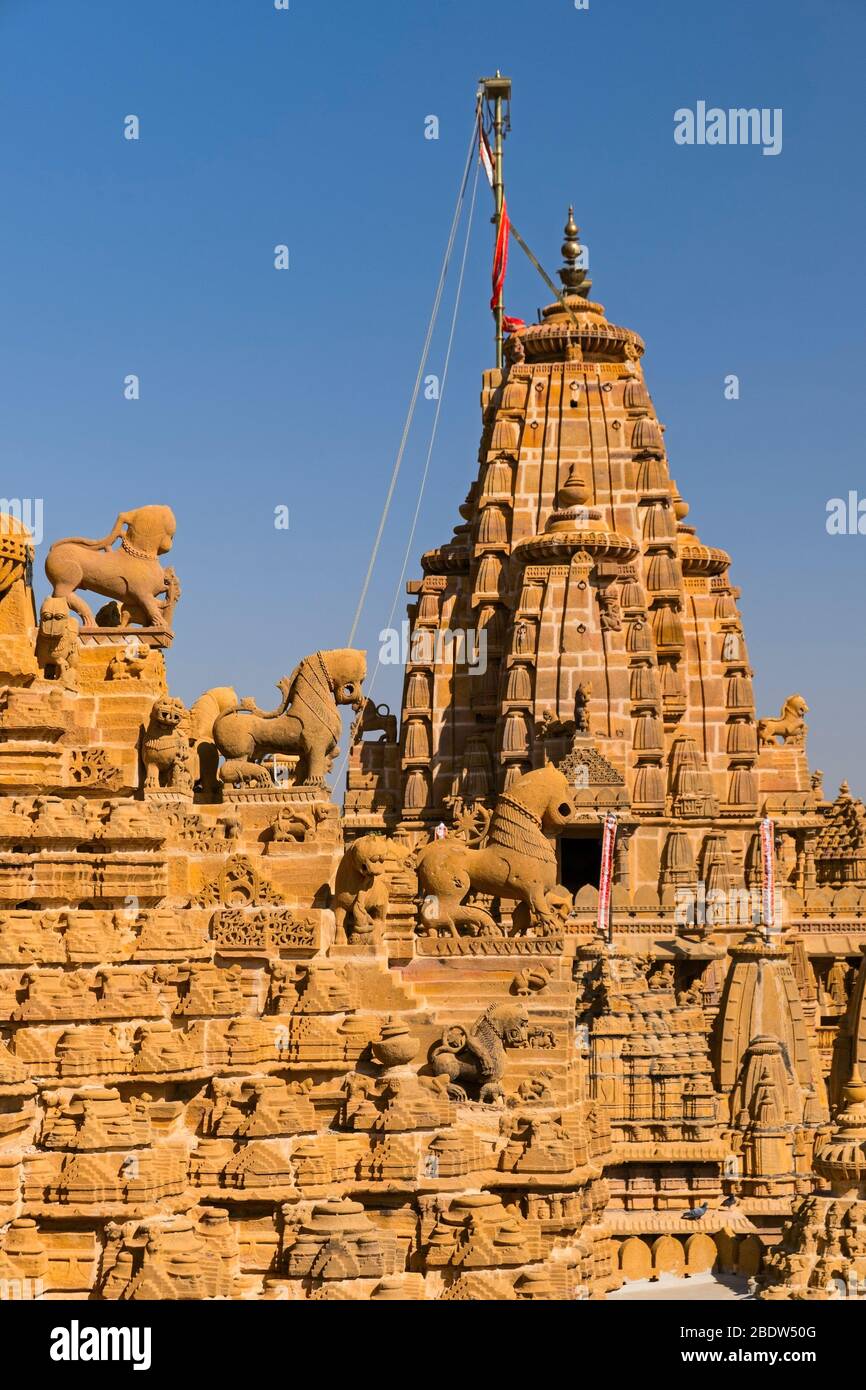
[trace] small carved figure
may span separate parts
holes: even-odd
[[[554,906],[549,896],[556,887],[557,865],[555,850],[547,834],[562,829],[576,812],[566,777],[551,764],[519,776],[507,794],[499,795],[484,849],[474,850],[453,837],[434,841],[421,850],[418,857],[419,885],[427,900],[421,910],[422,921],[428,929],[447,928],[457,938],[460,926],[467,926],[473,934],[496,931],[493,917],[481,908],[462,905],[470,891],[527,903],[530,926],[557,927],[559,898]]]
[[[118,680],[139,679],[146,669],[149,653],[148,648],[136,640],[124,641],[123,647],[112,658],[107,667],[106,676],[107,680]]]
[[[174,514],[169,507],[152,505],[119,514],[110,534],[98,541],[77,537],[56,541],[49,550],[45,564],[46,574],[53,587],[53,597],[67,599],[70,608],[80,616],[86,625],[96,625],[92,610],[76,591],[82,589],[116,600],[120,606],[120,627],[126,627],[132,621],[159,629],[168,628],[181,588],[173,570],[164,569],[157,558],[171,549],[176,526]],[[112,548],[118,539],[122,542],[119,549]]]
[[[447,1094],[452,1100],[465,1101],[468,1094],[461,1083],[468,1082],[478,1087],[479,1100],[489,1104],[503,1096],[502,1080],[506,1064],[505,1047],[524,1046],[528,1038],[528,1014],[523,1006],[514,1001],[489,1006],[467,1033],[462,1027],[456,1026],[446,1029],[439,1044],[433,1048],[431,1059],[434,1075],[446,1075],[449,1079]]]
[[[592,690],[591,682],[587,681],[578,684],[575,694],[574,719],[575,732],[579,734],[588,735],[590,731],[590,701]]]
[[[318,823],[327,814],[322,806],[298,806],[282,806],[271,828],[271,840],[280,843],[295,842],[300,843],[312,838],[315,834]]]
[[[622,619],[620,606],[616,596],[610,587],[598,588],[597,594],[600,617],[600,626],[602,630],[612,630],[619,631],[622,626]]]
[[[362,739],[364,734],[382,730],[382,737],[379,741],[384,743],[397,744],[397,722],[396,715],[392,714],[388,705],[384,703],[377,705],[370,697],[366,697],[360,710],[351,727],[350,741],[352,745]]]
[[[648,976],[648,983],[650,990],[659,991],[672,989],[674,985],[674,965],[670,962],[664,962]]]
[[[192,751],[186,727],[187,712],[182,702],[177,698],[165,696],[154,702],[149,723],[142,742],[142,757],[145,768],[144,791],[151,791],[163,787],[185,791],[192,790]]]
[[[306,785],[320,786],[336,751],[342,727],[337,706],[348,703],[358,712],[364,699],[361,687],[366,674],[366,653],[351,648],[317,652],[303,660],[291,675],[278,683],[283,699],[274,711],[262,711],[249,699],[219,714],[213,725],[213,741],[226,760],[218,775],[225,784],[244,782],[260,785],[271,785],[271,775],[261,762],[266,753],[300,753]]]
[[[372,940],[385,922],[389,901],[389,885],[387,875],[387,865],[393,846],[385,836],[373,833],[361,836],[348,847],[337,869],[333,906],[335,914],[338,941],[344,941],[349,936]]]
[[[553,1100],[553,1094],[550,1083],[552,1079],[552,1075],[548,1069],[542,1069],[535,1076],[523,1080],[516,1089],[520,1102],[526,1104],[533,1103],[550,1104]]]
[[[512,991],[519,996],[525,996],[543,991],[549,986],[551,979],[551,974],[548,968],[542,964],[524,967],[521,971],[516,974],[512,982]]]
[[[47,679],[63,681],[75,673],[78,664],[79,644],[79,625],[70,612],[65,598],[45,598],[41,608],[36,647],[37,660]]]
[[[804,717],[809,708],[806,702],[801,695],[795,694],[788,697],[783,704],[780,717],[758,720],[758,740],[760,745],[774,745],[777,738],[781,738],[782,742],[797,747],[804,746],[807,727]]]
[[[504,357],[509,366],[522,364],[525,359],[525,346],[522,335],[517,331],[513,331],[507,335],[504,345]]]

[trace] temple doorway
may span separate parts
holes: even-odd
[[[561,835],[559,842],[559,882],[574,895],[588,884],[599,888],[602,847],[602,832],[590,831],[582,833],[572,833]]]

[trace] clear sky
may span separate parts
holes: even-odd
[[[271,705],[274,685],[308,651],[345,644],[381,509],[420,353],[470,130],[476,78],[499,67],[515,82],[506,174],[512,218],[550,271],[557,267],[566,205],[572,200],[589,253],[594,297],[647,340],[646,377],[666,430],[671,466],[703,539],[733,552],[761,716],[797,690],[809,700],[810,758],[833,793],[843,775],[864,795],[864,586],[866,535],[827,535],[827,500],[866,492],[864,464],[863,89],[866,6],[858,0],[591,0],[587,11],[568,0],[292,0],[286,12],[268,0],[0,0],[0,130],[3,178],[0,403],[4,494],[45,499],[39,577],[47,543],[61,534],[105,535],[119,511],[153,500],[172,504],[179,524],[172,560],[184,586],[168,668],[173,692],[190,701],[209,685],[228,684]],[[489,194],[482,186],[432,474],[419,522],[416,553],[448,538],[477,463],[479,373],[491,364]],[[434,406],[422,398],[358,639],[374,657],[398,580]],[[676,145],[673,112],[697,106],[782,108],[783,149],[774,158],[757,147]],[[508,311],[530,319],[550,295],[514,246],[507,287]],[[440,370],[451,307],[448,291],[429,369]],[[390,667],[374,693],[399,705],[399,675]],[[274,245],[289,246],[290,270],[274,270]],[[140,400],[124,400],[124,377],[140,376]],[[740,400],[725,400],[724,378],[739,376]],[[139,116],[140,139],[123,139],[126,116]],[[290,508],[289,531],[274,528],[274,508]],[[424,139],[426,116],[439,117],[439,140]]]

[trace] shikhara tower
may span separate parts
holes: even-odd
[[[508,340],[505,369],[483,374],[480,464],[451,540],[422,556],[423,578],[410,583],[412,638],[402,709],[401,785],[389,785],[391,814],[417,830],[493,798],[523,772],[551,761],[565,766],[582,802],[582,822],[561,843],[562,882],[575,892],[597,880],[598,840],[605,810],[619,813],[617,884],[640,896],[641,907],[667,911],[675,890],[743,891],[738,913],[761,880],[756,836],[762,815],[775,817],[783,881],[800,892],[815,882],[814,844],[823,824],[806,762],[801,702],[779,745],[769,733],[760,748],[749,661],[727,552],[701,542],[670,472],[660,425],[643,376],[644,342],[634,331],[609,322],[578,262],[578,230],[569,211],[560,277],[565,295]],[[465,632],[479,633],[486,663],[465,650]],[[721,898],[710,901],[721,925]]]

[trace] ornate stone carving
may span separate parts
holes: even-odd
[[[146,793],[164,787],[179,791],[192,793],[192,750],[187,730],[188,713],[181,700],[165,695],[154,703],[142,743],[142,758],[145,770],[144,789]]]
[[[421,910],[422,924],[429,930],[448,929],[455,937],[463,925],[475,931],[496,931],[494,920],[485,909],[463,905],[463,900],[471,890],[519,900],[529,908],[529,924],[540,929],[555,929],[558,919],[549,897],[556,884],[557,871],[555,851],[545,832],[561,830],[575,813],[570,788],[562,773],[550,766],[526,774],[514,783],[508,795],[499,796],[490,825],[485,848],[477,851],[450,838],[435,841],[420,852],[418,859],[419,885],[427,900]]]
[[[77,592],[82,589],[116,600],[120,606],[120,627],[134,622],[146,627],[170,629],[174,606],[179,596],[179,585],[172,569],[163,569],[157,558],[171,549],[176,527],[175,516],[167,506],[146,506],[119,515],[110,533],[99,541],[80,538],[68,538],[54,542],[46,558],[46,574],[53,587],[53,597],[66,599],[71,609],[80,615],[86,625],[95,626],[94,614]],[[121,543],[119,549],[112,549],[118,539]]]
[[[74,676],[78,665],[79,625],[70,613],[67,600],[60,598],[47,598],[43,602],[40,612],[40,618],[36,649],[37,660],[46,678],[63,682]]]
[[[506,1064],[505,1047],[524,1046],[528,1038],[529,1017],[524,1006],[512,1002],[489,1007],[468,1032],[457,1025],[447,1028],[430,1056],[434,1074],[449,1077],[448,1094],[453,1100],[464,1101],[468,1098],[464,1082],[476,1087],[480,1101],[489,1103],[501,1098],[504,1093],[501,1083]]]
[[[808,711],[808,706],[801,695],[796,694],[788,697],[783,704],[780,717],[763,719],[758,722],[758,740],[760,745],[774,746],[778,737],[783,743],[801,747],[804,743],[807,730],[804,716]]]
[[[250,699],[218,715],[213,726],[214,743],[226,759],[219,773],[222,783],[249,782],[270,785],[271,776],[260,760],[268,753],[299,754],[303,763],[303,785],[324,785],[324,776],[336,752],[341,726],[337,705],[348,704],[359,712],[363,698],[361,688],[366,672],[366,653],[348,649],[316,653],[304,659],[292,674],[278,684],[283,697],[279,706],[271,712],[261,711]]]

